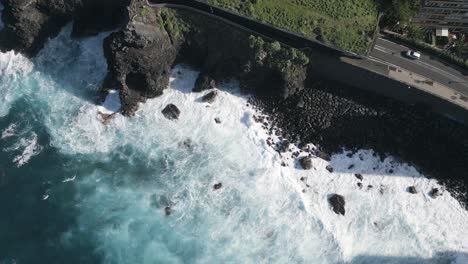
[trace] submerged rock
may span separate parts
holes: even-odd
[[[172,211],[171,207],[167,206],[167,208],[166,206],[164,210],[167,217],[168,216],[172,213]]]
[[[304,170],[308,170],[312,169],[313,165],[312,167],[312,159],[309,157],[304,157],[300,159],[300,164]]]
[[[334,194],[329,198],[329,202],[332,207],[333,211],[337,214],[345,215],[345,200],[343,196],[338,194]]]
[[[168,104],[162,111],[162,113],[167,119],[172,120],[177,120],[180,114],[180,110],[173,104]]]
[[[210,103],[210,104],[214,102],[218,95],[218,93],[215,89],[215,91],[212,91],[202,97],[202,101],[205,102]]]

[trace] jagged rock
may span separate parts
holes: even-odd
[[[433,188],[429,193],[429,194],[433,199],[437,198],[437,197],[442,195],[442,192],[437,188]]]
[[[362,174],[355,174],[355,176],[358,180],[362,181],[363,179],[363,178]]]
[[[361,189],[363,185],[361,184],[363,183],[359,182],[358,181],[357,186]]]
[[[218,95],[218,93],[215,89],[215,91],[212,91],[202,97],[202,101],[205,102],[210,103],[210,104],[214,102]]]
[[[216,183],[218,184],[214,184],[213,188],[215,189],[213,190],[218,190],[222,188],[222,183]]]
[[[29,56],[33,56],[37,54],[47,40],[56,36],[65,25],[74,19],[73,36],[87,36],[101,31],[113,29],[121,25],[127,18],[126,8],[129,4],[129,0],[40,0],[3,0],[4,10],[2,16],[5,26],[0,32],[0,50],[9,50],[13,49]]]
[[[327,165],[326,168],[326,170],[330,172],[331,173],[333,173],[334,169],[331,165]]]
[[[331,161],[331,158],[329,154],[323,151],[319,151],[317,155],[317,157],[318,157],[327,161]]]
[[[208,76],[204,74],[200,74],[195,83],[195,85],[192,91],[195,92],[201,92],[207,90],[213,89],[216,87],[216,83],[215,80]]]
[[[291,145],[289,141],[286,140],[282,142],[280,149],[281,152],[287,152],[289,149],[290,145]]]
[[[415,186],[409,186],[407,189],[408,192],[412,194],[414,194],[418,193],[418,192]]]
[[[120,90],[120,96],[122,107],[122,113],[127,116],[133,116],[138,107],[138,103],[143,102],[147,99],[156,97],[162,95],[164,89],[168,86],[171,70],[177,56],[180,40],[171,38],[164,28],[159,26],[159,17],[155,11],[149,11],[143,18],[140,14],[144,5],[144,1],[132,1],[129,11],[129,16],[133,18],[123,30],[111,34],[104,40],[104,54],[108,63],[108,73],[104,82],[104,87],[114,87]]]
[[[172,104],[168,104],[162,111],[162,113],[167,119],[171,120],[177,120],[180,114],[180,110],[177,108],[178,107]]]
[[[304,157],[300,159],[300,164],[304,170],[308,170],[312,169],[313,165],[312,163],[312,159],[309,157]]]
[[[339,215],[340,214],[344,216],[345,214],[345,201],[344,197],[338,194],[334,194],[330,196],[329,201],[330,205],[331,205],[334,212]]]

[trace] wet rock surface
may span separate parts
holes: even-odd
[[[272,98],[260,98],[254,99],[248,102],[267,115],[271,116],[271,122],[294,138],[298,137],[300,142],[312,142],[319,147],[320,151],[315,154],[326,160],[330,160],[328,153],[341,153],[344,148],[354,151],[361,149],[372,149],[382,158],[391,155],[414,166],[427,176],[436,178],[460,201],[466,204],[468,200],[468,179],[465,175],[468,170],[468,127],[433,112],[421,105],[408,105],[395,100],[337,82],[314,78],[310,74],[307,88],[295,95],[286,99]],[[303,107],[296,107],[299,100],[303,102]],[[396,174],[393,170],[389,168],[388,175]]]
[[[341,195],[337,194],[333,194],[328,199],[333,211],[337,214],[340,215],[345,215],[345,198]]]
[[[304,157],[300,159],[300,163],[301,167],[305,170],[309,170],[312,169],[313,165],[312,164],[312,159],[309,157]]]
[[[0,32],[0,49],[5,50],[15,50],[30,56],[33,56],[38,53],[48,39],[56,36],[67,23],[74,21],[73,27],[73,36],[79,37],[93,35],[106,30],[110,30],[116,28],[124,23],[127,18],[126,8],[130,1],[126,0],[36,0],[3,0],[4,10],[2,15],[2,19],[5,23],[5,27]]]
[[[178,119],[180,114],[180,110],[173,104],[168,104],[162,111],[162,113],[167,119],[172,120],[176,120]]]
[[[208,93],[202,97],[202,101],[208,103],[214,103],[214,102],[218,96],[218,91],[214,90],[216,91],[212,91]]]
[[[417,194],[418,192],[415,186],[409,186],[407,189],[408,192],[412,194]]]

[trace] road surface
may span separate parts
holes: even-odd
[[[426,77],[451,88],[467,96],[468,96],[468,71],[465,71],[455,66],[446,64],[433,56],[422,53],[421,55],[421,59],[417,60],[413,60],[405,57],[404,53],[412,48],[398,44],[382,37],[377,39],[374,48],[370,54],[369,58],[374,60],[383,61],[387,63],[407,70]]]

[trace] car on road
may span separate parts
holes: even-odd
[[[420,59],[421,55],[419,52],[411,50],[409,50],[405,53],[406,57],[407,57],[411,59],[416,59],[414,60]]]

